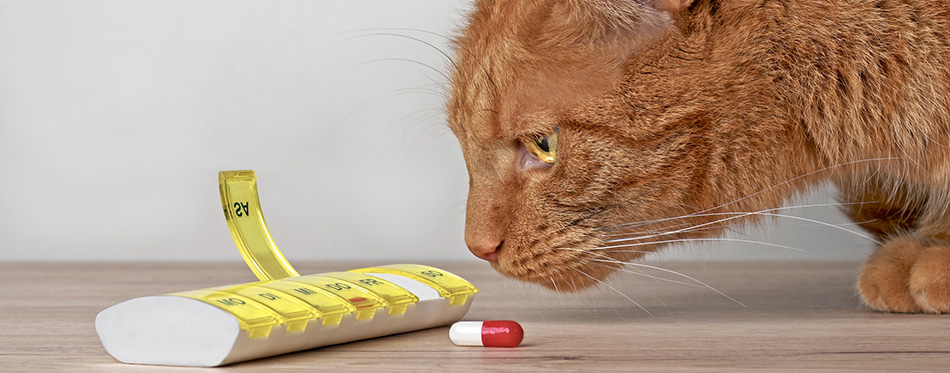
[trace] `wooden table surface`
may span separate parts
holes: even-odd
[[[853,263],[653,263],[694,277],[741,302],[743,306],[707,288],[626,275],[615,278],[609,283],[645,308],[646,312],[607,286],[578,294],[559,294],[503,278],[483,263],[460,263],[427,263],[460,275],[481,288],[466,320],[511,319],[521,322],[527,334],[521,348],[495,349],[453,346],[448,339],[448,327],[443,327],[312,350],[211,369],[244,371],[389,370],[402,371],[439,370],[454,371],[633,370],[664,371],[677,370],[950,370],[950,316],[883,314],[860,307],[852,282],[860,265]],[[143,371],[158,372],[193,369],[127,365],[116,362],[103,349],[94,330],[94,315],[111,305],[135,297],[253,281],[250,271],[241,263],[0,263],[0,371]],[[295,267],[304,274],[356,268],[382,263],[301,263]],[[668,273],[653,271],[649,274],[689,282]]]

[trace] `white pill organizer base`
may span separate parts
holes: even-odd
[[[115,359],[125,363],[210,367],[325,346],[446,325],[461,319],[470,307],[474,294],[469,296],[463,304],[451,305],[448,298],[441,297],[437,291],[429,286],[409,278],[393,274],[367,273],[400,286],[417,296],[419,301],[408,305],[404,314],[388,315],[389,308],[378,308],[371,319],[356,320],[353,313],[345,315],[339,324],[324,326],[321,319],[310,320],[303,331],[289,333],[282,327],[273,327],[267,337],[249,339],[248,330],[242,330],[238,320],[228,312],[202,301],[183,297],[167,295],[141,297],[117,304],[99,313],[96,319],[96,328],[103,346]]]

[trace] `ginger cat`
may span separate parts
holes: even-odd
[[[881,245],[863,267],[857,284],[863,301],[877,311],[950,313],[950,67],[950,2],[939,0],[478,0],[456,45],[456,62],[448,108],[450,126],[460,140],[470,177],[465,239],[470,250],[505,275],[568,292],[595,284],[625,263],[674,241],[714,236],[729,224],[753,221],[804,189],[828,178],[839,186],[845,211],[875,236]]]

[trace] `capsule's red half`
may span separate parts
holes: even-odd
[[[476,321],[464,321],[455,323],[450,329],[450,338],[455,345],[466,346],[507,347],[517,347],[523,339],[524,332],[522,328],[517,322],[509,320],[491,320],[482,322]]]
[[[492,320],[483,322],[481,329],[482,345],[488,347],[517,347],[523,339],[524,332],[521,326],[517,322],[509,320]]]

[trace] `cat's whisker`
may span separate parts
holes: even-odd
[[[839,225],[829,223],[814,219],[785,214],[765,213],[761,215],[771,216],[803,221],[813,223],[818,225],[832,228],[840,230],[866,239],[879,245],[883,245],[884,243],[870,236],[861,233],[855,230],[845,228]]]
[[[636,269],[616,268],[602,264],[584,261],[586,263],[598,266],[615,269],[625,273],[632,274],[641,277],[645,277],[661,281],[673,283],[690,287],[702,287],[698,285],[682,282],[646,274],[642,271]],[[657,300],[664,308],[670,317],[674,318],[672,313],[669,308],[661,298],[655,294],[651,294],[653,298]]]
[[[697,238],[693,239],[680,239],[657,241],[617,245],[597,247],[590,250],[608,250],[611,252],[632,252],[630,251],[622,251],[614,250],[612,249],[621,248],[643,246],[658,244],[669,243],[709,242],[715,242],[719,241],[726,242],[732,242],[749,243],[773,247],[785,249],[800,252],[806,252],[808,251],[790,246],[766,242],[753,240],[730,238]],[[649,253],[648,251],[631,251],[634,252],[640,252]]]
[[[410,130],[427,120],[444,115],[442,110],[434,108],[428,108],[426,109],[420,109],[407,114],[399,118],[395,123],[402,123],[411,117],[412,117],[411,121],[406,125],[403,134],[404,138]]]
[[[407,35],[387,32],[369,32],[371,33],[353,36],[339,41],[327,47],[315,56],[310,61],[298,77],[297,80],[301,79],[315,62],[322,56],[338,46],[358,39],[381,36],[385,36],[408,39],[422,44],[432,48],[440,54],[452,65],[454,69],[458,68],[454,59],[446,52],[437,46],[422,39]],[[451,40],[451,38],[445,36],[434,32],[417,29],[401,29],[396,28],[388,30],[405,31],[410,31],[421,32],[441,37],[447,40]],[[327,34],[334,35],[346,33],[387,30],[385,29],[370,29],[366,30],[358,30]]]
[[[558,229],[558,232],[568,228],[576,225],[586,220],[601,214],[621,207],[628,206],[634,202],[631,202],[639,198],[641,196],[635,196],[628,199],[621,203],[593,208],[589,208],[582,211],[578,211],[578,213],[585,212],[593,211],[593,212],[574,220]]]
[[[834,224],[832,225],[839,226],[859,226],[871,223],[879,220],[877,219],[869,219],[862,221],[856,222],[840,223]],[[806,224],[790,224],[788,225],[797,226],[803,226],[807,227],[811,226],[812,227],[816,225]],[[817,226],[821,226],[820,224]]]
[[[449,75],[435,67],[420,61],[404,58],[389,57],[391,58],[383,58],[375,59],[358,64],[344,73],[340,79],[340,81],[345,81],[349,74],[358,69],[365,66],[381,62],[406,62],[427,68],[441,75],[446,81],[450,81]]]
[[[549,278],[553,287],[558,300],[558,303],[562,309],[563,311],[565,307],[563,300],[561,296],[561,293],[558,287],[557,282],[554,277],[555,274],[558,275],[558,278],[563,279],[563,278],[562,274],[561,276],[558,270],[555,270],[553,274],[549,275]]]
[[[719,209],[724,207],[729,206],[777,188],[820,173],[847,166],[863,163],[891,160],[898,160],[903,158],[901,157],[883,157],[879,158],[871,158],[840,163],[809,172],[787,180],[776,184],[727,203],[698,212],[703,213]]]
[[[424,129],[416,134],[406,148],[409,153],[416,145],[418,143],[429,139],[433,134],[437,134],[439,130],[448,131],[446,127],[442,125],[430,125],[429,127]],[[409,126],[407,126],[405,131],[409,131],[410,128],[421,122],[435,118],[441,117],[444,113],[437,110],[432,110],[437,112],[425,115],[415,119]],[[405,132],[404,133],[404,140],[405,138]]]
[[[747,213],[719,213],[717,214],[730,215],[736,215],[731,217],[716,220],[670,231],[660,233],[643,235],[637,235],[620,239],[614,239],[607,241],[608,243],[642,240],[665,236],[668,236],[680,233],[691,232],[698,228],[713,226],[715,224],[729,221],[756,214],[755,212],[751,212]]]
[[[636,231],[630,232],[616,233],[605,235],[605,237],[624,237],[622,238],[611,238],[606,242],[614,242],[628,240],[632,240],[639,237],[644,237],[651,238],[655,236],[660,236],[671,235],[677,233],[687,232],[691,233],[714,229],[726,228],[728,226],[703,226],[706,224],[692,225],[685,223],[668,225],[666,230]],[[703,214],[706,216],[724,216],[741,217],[749,215],[758,215],[761,213],[755,212],[731,212],[727,213],[717,213]],[[715,220],[713,223],[719,222]],[[825,224],[831,223],[821,222]]]
[[[555,292],[559,294],[560,293],[558,288],[557,283],[554,278],[553,274],[548,276],[552,285],[554,288]]]
[[[448,60],[452,66],[453,70],[458,70],[458,65],[454,58],[440,48],[421,39],[406,35],[396,33],[372,32],[374,33],[352,37],[331,46],[331,48],[343,42],[363,37],[376,36],[386,36],[407,38],[424,44],[436,50]],[[494,81],[490,72],[484,64],[469,50],[460,45],[454,44],[459,51],[463,52],[473,57],[473,61],[477,63],[485,75],[490,85],[493,92],[497,95],[499,91],[497,85]],[[441,34],[426,30],[409,28],[378,28],[376,29],[367,29],[362,31],[408,31],[422,33],[439,37],[454,43],[453,38]],[[306,71],[319,55],[307,66]]]
[[[872,237],[859,232],[860,231],[845,228],[841,226],[813,219],[801,217],[793,215],[772,213],[754,213],[754,215],[777,217],[803,221],[840,230],[862,238],[866,239],[879,245],[883,244],[882,242]],[[740,218],[747,215],[741,215],[734,218]],[[621,241],[622,240],[615,240],[610,242]],[[684,231],[688,231],[691,232],[692,230],[688,229]],[[723,221],[728,220],[732,220],[730,219],[723,219]]]
[[[615,269],[622,272],[632,274],[637,276],[644,277],[652,279],[691,287],[702,288],[703,286],[695,284],[679,281],[674,280],[656,276],[653,276],[640,271],[633,270],[625,268],[617,268],[603,264],[587,261],[583,261],[586,263],[602,267]]]
[[[652,317],[656,317],[644,307],[622,292],[604,281],[598,279],[590,275],[585,272],[575,268],[568,267],[578,273],[587,277],[607,287],[615,292],[619,294],[645,312]]]
[[[708,289],[713,291],[722,296],[746,308],[746,305],[732,297],[729,296],[708,284],[683,273],[677,272],[673,270],[641,263],[627,262],[620,261],[603,254],[593,252],[589,250],[570,248],[558,248],[564,250],[571,250],[586,253],[598,257],[605,258],[603,259],[598,259],[592,258],[587,261],[593,261],[614,264],[621,266],[630,266],[646,268],[668,273],[679,276],[699,284]],[[597,281],[603,283],[603,282],[604,281]]]
[[[422,109],[414,113],[415,117],[406,127],[404,131],[404,136],[407,135],[409,130],[423,123],[432,119],[442,117],[444,113],[436,109]],[[432,126],[431,125],[418,132],[425,132],[429,130]],[[439,121],[440,127],[445,127],[440,125],[444,122]],[[399,120],[401,121],[407,118],[405,117]]]
[[[594,256],[603,258],[605,259],[597,259],[595,258],[587,259],[587,261],[593,261],[614,264],[621,266],[632,266],[646,268],[668,273],[685,278],[701,285],[746,308],[744,304],[709,285],[704,282],[682,273],[656,266],[639,263],[619,261],[604,254],[593,252],[589,250],[572,248],[557,248],[563,250],[570,250],[585,253]],[[605,283],[592,277],[591,278],[601,283]],[[575,268],[571,267],[573,270],[577,271]]]
[[[605,250],[610,253],[631,253],[650,254],[655,253],[654,251],[642,250],[610,250],[604,249],[597,247],[593,247],[595,248],[588,249],[586,250],[591,250],[592,252],[596,250]],[[627,246],[635,246],[633,245],[624,245]],[[641,244],[646,246],[646,243]]]
[[[406,31],[420,33],[438,37],[452,43],[453,38],[433,31],[415,28],[397,27],[380,27],[378,28],[367,28],[355,30],[345,30],[320,35],[323,36],[330,36],[359,33],[367,33],[378,34],[382,32],[387,32],[386,35],[409,36],[407,35],[394,33],[398,31]],[[362,36],[371,36],[371,34],[363,34]]]
[[[575,291],[575,293],[579,290],[573,277],[568,277],[569,280],[570,278],[571,285],[574,293]]]
[[[441,88],[439,92],[439,97],[446,101],[449,99],[448,91],[452,90],[445,82],[439,81],[431,76],[429,73],[418,68],[416,68],[416,71],[430,81],[432,85],[435,85]]]
[[[822,168],[787,180],[773,185],[756,192],[726,203],[710,208],[695,212],[674,217],[649,220],[604,227],[600,229],[605,230],[620,230],[632,228],[674,220],[706,216],[709,212],[726,207],[776,188],[802,179],[822,172],[826,172],[837,168],[861,163],[890,160],[902,159],[898,157],[886,157],[884,158],[872,158],[842,163]],[[794,208],[829,206],[841,206],[866,203],[874,203],[872,202],[857,202],[853,203],[818,204],[812,205],[786,206],[770,209],[766,209],[761,211],[771,211]],[[700,227],[737,219],[757,214],[758,213],[740,212],[738,216],[722,219],[713,222],[697,225]],[[852,230],[848,230],[840,227],[836,227],[876,243],[881,244],[878,240]],[[824,225],[835,226],[825,222],[811,221]],[[649,235],[639,239],[651,238],[655,235]],[[730,214],[728,213],[712,213],[715,214]],[[611,206],[611,208],[615,208],[619,206]]]
[[[378,28],[374,29],[366,29],[362,31],[375,32],[371,34],[362,35],[348,39],[350,40],[361,37],[374,36],[387,36],[407,38],[424,44],[429,46],[436,50],[446,58],[451,63],[453,70],[458,70],[458,65],[454,58],[440,48],[421,39],[406,35],[394,33],[383,33],[374,31],[408,31],[426,34],[441,38],[455,45],[458,50],[467,54],[473,57],[473,61],[477,63],[482,71],[485,75],[490,85],[493,92],[497,95],[499,91],[497,85],[494,81],[490,72],[484,64],[478,59],[476,55],[462,45],[456,44],[453,38],[434,32],[422,29],[406,28]]]
[[[672,229],[677,229],[680,227],[690,226],[688,223],[682,223],[680,224],[674,224],[669,226],[667,230],[640,230],[629,232],[607,234],[603,237],[610,239],[614,237],[629,237],[638,235],[657,234],[667,233]],[[690,230],[690,232],[698,232],[708,230],[713,230],[721,227],[703,227],[701,228],[697,228],[694,230]]]
[[[869,204],[874,202],[858,202],[842,203],[827,203],[813,204],[795,205],[764,209],[752,212],[745,212],[741,211],[733,212],[704,213],[696,212],[673,217],[640,221],[610,226],[602,228],[604,230],[620,230],[638,227],[661,222],[707,216],[715,216],[725,214],[738,214],[777,211],[789,209],[798,209],[822,207],[835,207],[856,205]]]
[[[641,240],[681,233],[688,232],[695,228],[703,227],[738,219],[754,215],[781,217],[809,222],[838,229],[866,239],[879,245],[884,244],[876,239],[856,231],[817,220],[785,214],[768,213],[758,212],[737,212],[735,213],[729,212],[727,213],[714,213],[708,214],[709,216],[720,215],[727,215],[728,217],[696,225],[692,227],[677,229],[666,233],[635,236],[622,239],[614,239],[607,242],[617,242]]]
[[[629,232],[622,232],[622,230],[618,230],[619,233],[613,233],[602,235],[605,237],[618,237],[642,234],[654,234],[664,232],[667,230],[654,230],[650,231],[644,230],[640,230]],[[877,221],[879,219],[870,219],[867,220],[856,222],[834,223],[833,225],[842,227],[849,226],[859,226]],[[782,223],[781,226],[812,227],[820,227],[824,224]],[[756,226],[778,225],[778,224],[762,221],[764,222],[757,222]],[[668,227],[672,229],[688,225],[688,223],[682,223],[678,224],[673,224]],[[715,229],[719,227],[706,227],[697,229],[691,232]],[[743,234],[743,232],[733,230],[733,233]]]
[[[600,259],[590,259],[596,261],[618,264],[626,266],[632,266],[646,268],[668,273],[686,278],[699,284],[706,288],[711,290],[742,306],[747,308],[747,306],[730,296],[699,280],[685,274],[675,271],[656,266],[639,263],[629,262],[623,262],[612,259],[608,260]]]
[[[611,242],[631,241],[636,239],[645,235],[654,236],[672,235],[673,231],[668,230],[666,231],[643,231],[612,234],[607,237],[625,237],[623,238],[612,238],[606,241]],[[781,214],[760,214],[762,215],[783,217],[787,217],[792,219],[809,221],[818,226],[829,226],[844,230],[850,233],[859,235],[867,239],[871,238],[864,236],[857,232],[843,228],[842,226],[858,225],[866,223],[874,220],[853,223],[835,224],[787,215]],[[823,206],[856,205],[864,203],[838,203],[836,204],[822,204],[791,206],[797,208]],[[747,241],[768,246],[775,246],[797,251],[805,251],[800,249],[787,246],[755,241]],[[747,213],[737,212],[735,213],[716,213],[702,214],[706,216],[725,215],[741,215]],[[685,232],[695,232],[703,230],[712,229],[718,227],[704,227],[696,229],[686,229]],[[623,245],[609,246],[609,248],[616,247],[627,247]],[[686,225],[684,224],[677,224],[670,228]],[[734,240],[738,241],[740,239],[720,239],[723,240]],[[766,209],[761,211],[769,211],[777,209]],[[657,243],[671,242],[675,241],[661,241]],[[642,245],[648,245],[651,243],[645,243]],[[715,240],[710,238],[705,240]],[[638,244],[632,246],[641,246]]]
[[[366,107],[381,100],[390,98],[405,94],[414,93],[441,94],[439,91],[425,88],[426,87],[432,86],[432,84],[428,84],[417,87],[397,89],[386,92],[370,98],[359,105],[350,111],[335,123],[338,125],[347,121],[352,116]],[[406,117],[419,113],[417,112],[419,111],[408,114],[399,120],[401,121]],[[422,109],[425,110],[440,110],[438,109]]]
[[[424,40],[419,38],[407,35],[395,33],[373,33],[369,34],[360,35],[363,37],[380,36],[387,36],[400,38],[404,38],[415,41],[430,47],[438,52],[452,65],[453,69],[458,69],[455,59],[445,51],[435,45]],[[448,40],[452,40],[451,39],[440,34],[434,33],[430,33],[430,34],[442,37]],[[421,30],[413,30],[416,31],[423,31]]]

